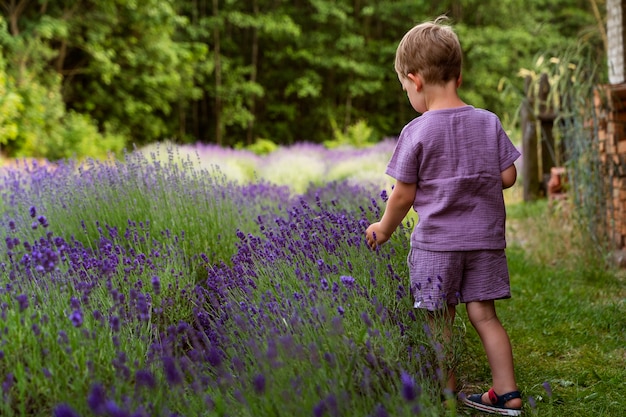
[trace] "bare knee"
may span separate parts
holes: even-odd
[[[495,308],[495,304],[493,300],[489,301],[480,301],[467,303],[466,307],[467,311],[468,317],[470,321],[474,327],[479,327],[482,325],[490,323],[494,321],[498,321],[498,319]]]

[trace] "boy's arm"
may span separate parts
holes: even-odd
[[[513,163],[510,167],[501,172],[502,184],[502,188],[505,189],[510,187],[514,185],[516,181],[517,176],[517,172],[516,168],[514,164]]]
[[[378,222],[374,223],[369,226],[366,231],[366,239],[369,246],[373,249],[378,245],[385,243],[404,219],[410,209],[413,205],[417,188],[417,183],[408,183],[397,181],[388,201],[382,219]]]

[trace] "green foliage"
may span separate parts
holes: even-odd
[[[16,93],[14,83],[5,71],[5,62],[0,54],[0,146],[7,145],[18,137],[20,120],[20,114],[24,108],[22,99],[20,95]]]
[[[348,127],[345,133],[338,129],[336,122],[331,119],[331,124],[333,128],[334,138],[332,141],[325,141],[324,144],[327,148],[332,149],[338,147],[346,146],[358,148],[369,146],[375,143],[375,137],[373,133],[373,128],[370,127],[365,120],[360,120],[355,124]]]
[[[251,145],[245,146],[245,150],[246,149],[252,152],[257,155],[266,155],[271,153],[275,151],[279,148],[279,145],[268,139],[259,138]],[[241,148],[241,145],[238,147]]]

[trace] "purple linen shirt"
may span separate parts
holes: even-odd
[[[411,246],[429,251],[459,251],[504,249],[506,245],[505,236],[505,208],[502,190],[501,172],[511,166],[520,154],[502,128],[499,118],[491,112],[469,106],[429,111],[411,121],[404,127],[385,173],[397,180],[408,183],[418,183],[413,207],[420,217],[411,235]]]

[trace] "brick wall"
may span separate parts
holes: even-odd
[[[600,157],[606,168],[608,185],[608,189],[612,191],[611,199],[608,203],[609,236],[615,249],[624,249],[626,245],[626,83],[605,86],[603,92],[598,93],[596,97],[596,106],[598,116],[599,128],[598,133]]]

